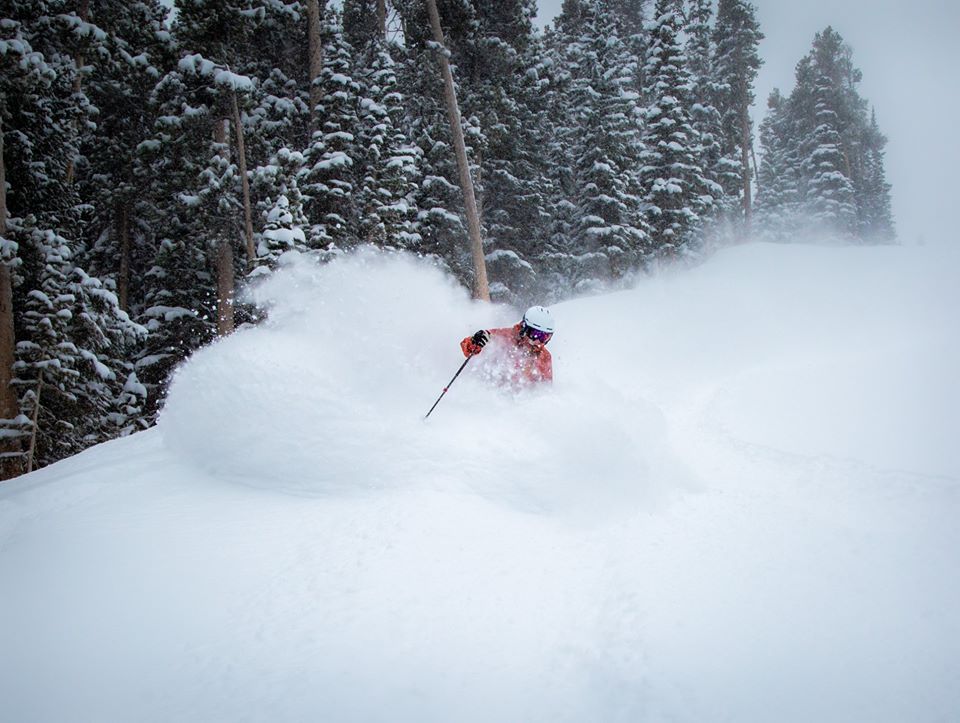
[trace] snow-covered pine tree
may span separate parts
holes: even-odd
[[[481,199],[486,233],[484,244],[489,272],[492,280],[491,292],[495,299],[520,305],[531,300],[537,292],[534,260],[543,241],[547,199],[540,181],[546,170],[538,141],[540,137],[536,112],[538,80],[536,74],[530,72],[538,62],[542,47],[534,33],[535,4],[529,0],[499,0],[498,2],[474,3],[475,31],[461,39],[458,49],[459,67],[464,71],[462,108],[482,131],[482,146],[478,147],[478,136],[473,139],[474,149],[481,151],[479,177],[482,181]]]
[[[638,94],[642,94],[645,85],[644,68],[647,50],[648,34],[645,26],[651,0],[602,0],[600,7],[613,24],[629,58],[629,69],[633,79],[628,88]]]
[[[421,239],[417,226],[416,193],[420,175],[421,150],[410,142],[403,131],[404,99],[399,91],[397,75],[391,47],[375,35],[365,53],[369,58],[362,80],[364,95],[360,102],[359,146],[364,152],[362,157],[358,206],[360,213],[360,240],[382,246],[407,249],[419,249]]]
[[[754,219],[755,232],[759,237],[774,241],[790,241],[799,224],[799,147],[795,139],[786,100],[776,88],[767,99],[767,115],[760,125],[761,158]]]
[[[342,18],[344,37],[353,48],[357,54],[362,54],[370,48],[373,44],[387,39],[381,30],[378,15],[378,0],[343,0],[342,5]]]
[[[111,2],[94,3],[90,8],[90,22],[103,30],[105,37],[93,52],[86,53],[91,68],[84,82],[85,91],[98,111],[95,125],[82,134],[81,158],[85,162],[77,176],[81,193],[90,210],[83,228],[90,270],[116,291],[122,309],[129,310],[140,302],[140,278],[150,260],[142,239],[149,231],[138,211],[138,201],[148,193],[149,179],[135,176],[134,167],[138,147],[152,132],[152,119],[148,111],[150,94],[156,83],[173,65],[173,43],[165,24],[166,12],[157,0],[144,0],[135,3]]]
[[[888,242],[893,236],[893,224],[889,209],[889,189],[886,185],[882,151],[885,139],[876,124],[874,115],[868,112],[868,104],[857,89],[863,75],[853,62],[853,51],[836,31],[829,27],[816,35],[810,57],[819,81],[829,80],[829,91],[818,89],[820,96],[836,114],[836,129],[840,136],[839,144],[843,157],[842,171],[853,187],[857,219],[856,235],[862,241]],[[879,218],[879,225],[875,227],[872,218]]]
[[[624,276],[640,268],[648,254],[649,237],[643,216],[642,191],[637,171],[642,150],[640,98],[633,88],[636,77],[634,59],[618,36],[611,18],[592,0],[566,3],[558,21],[551,51],[558,71],[559,134],[554,150],[565,168],[556,185],[562,196],[554,201],[557,222],[568,228],[569,238],[557,237],[565,232],[555,225],[552,242],[566,245],[557,261],[566,257],[568,266],[563,272],[571,285],[581,289],[593,288]]]
[[[887,182],[884,164],[884,150],[887,140],[878,127],[875,111],[871,113],[871,122],[864,139],[864,155],[862,179],[858,193],[858,235],[865,243],[892,243],[896,236],[891,204],[891,185]]]
[[[713,44],[712,0],[688,0],[686,29],[687,41],[686,48],[687,64],[690,74],[689,113],[692,126],[699,136],[699,158],[713,203],[713,210],[702,219],[704,235],[714,239],[718,238],[722,230],[719,223],[720,212],[725,206],[724,189],[719,180],[724,170],[722,143],[722,125],[720,113],[714,104],[719,90],[713,67],[715,52]]]
[[[20,391],[21,419],[30,419],[36,412],[32,465],[47,464],[91,444],[110,438],[119,431],[108,419],[123,385],[123,365],[118,361],[131,353],[127,346],[140,331],[118,307],[117,297],[83,269],[83,247],[78,232],[86,209],[73,178],[85,162],[80,150],[81,133],[90,130],[96,112],[78,78],[79,44],[103,42],[106,34],[77,15],[46,2],[12,3],[6,4],[7,15],[0,24],[3,70],[0,81],[0,111],[4,126],[4,170],[9,186],[6,200],[11,218],[7,220],[5,253],[14,269],[10,302],[15,320],[16,348],[12,381]]]
[[[213,140],[206,148],[206,160],[192,185],[193,193],[180,194],[180,199],[192,209],[192,221],[196,226],[200,237],[209,245],[216,276],[218,334],[224,335],[234,331],[234,313],[235,278],[253,263],[255,257],[251,229],[244,230],[247,209],[243,170],[245,164],[244,147],[242,143],[242,115],[238,120],[237,95],[242,92],[254,92],[255,80],[235,73],[198,54],[183,56],[177,68],[192,85],[197,97],[205,106],[198,129],[202,140],[202,130],[209,130]],[[241,256],[235,247],[245,235],[247,240],[247,251]],[[236,146],[230,140],[235,138]]]
[[[576,251],[573,246],[576,206],[569,200],[575,193],[572,159],[568,154],[573,148],[576,132],[572,110],[567,101],[572,76],[569,68],[563,59],[563,42],[559,33],[548,27],[544,39],[545,50],[542,59],[534,68],[539,101],[535,107],[538,112],[538,145],[544,165],[540,183],[547,205],[541,221],[545,238],[538,250],[536,257],[539,297],[546,304],[568,296],[576,265]]]
[[[804,211],[813,232],[839,236],[851,239],[856,229],[856,208],[854,187],[846,171],[847,161],[842,147],[838,116],[833,106],[832,84],[826,75],[818,74],[814,91],[814,129],[804,139],[801,145],[802,161],[801,169],[806,179],[806,193]]]
[[[288,251],[306,252],[310,250],[307,244],[306,231],[309,225],[303,209],[303,199],[297,182],[305,161],[302,153],[283,148],[274,157],[269,164],[257,168],[254,173],[254,191],[260,199],[258,206],[259,223],[258,227],[263,229],[257,234],[257,265],[250,273],[253,277],[267,274],[276,267],[281,256]]]
[[[382,246],[411,249],[419,247],[421,238],[418,232],[416,196],[420,177],[421,150],[410,141],[405,131],[405,112],[406,100],[401,92],[395,56],[402,57],[403,49],[386,38],[385,9],[378,0],[347,0],[342,7],[345,37],[354,48],[360,94],[358,113],[358,147],[361,153],[357,160],[358,197],[359,231],[360,240]]]
[[[0,78],[5,124],[9,213],[14,219],[32,214],[40,227],[53,228],[71,238],[75,238],[81,209],[80,199],[74,184],[66,182],[67,168],[79,158],[80,131],[94,111],[85,92],[76,88],[78,73],[73,52],[78,41],[74,31],[81,21],[74,13],[59,13],[62,8],[44,0],[37,2],[12,1],[6,4],[0,38],[4,37],[3,72]]]
[[[155,413],[171,369],[196,348],[208,342],[216,332],[226,333],[232,325],[234,276],[243,270],[242,256],[233,252],[242,239],[243,218],[239,174],[230,146],[229,122],[233,94],[253,86],[252,80],[231,71],[224,65],[190,49],[204,46],[225,57],[232,57],[223,35],[207,36],[218,28],[218,18],[240,39],[247,37],[238,8],[185,2],[177,21],[180,41],[187,44],[176,67],[161,79],[151,97],[156,116],[153,136],[141,144],[137,173],[152,180],[149,196],[142,204],[151,228],[160,230],[156,239],[149,239],[155,256],[145,276],[144,293],[139,319],[151,332],[136,368],[153,399],[148,412]]]
[[[18,473],[22,466],[20,462],[20,438],[23,432],[19,411],[19,404],[16,393],[11,384],[14,372],[16,338],[14,329],[13,278],[12,264],[16,262],[17,245],[8,239],[8,220],[6,170],[4,155],[4,114],[0,108],[0,480],[9,478]]]
[[[852,63],[852,51],[831,27],[815,35],[812,51],[797,64],[795,86],[784,108],[791,139],[790,147],[796,149],[799,168],[798,189],[802,215],[799,220],[810,230],[852,239],[859,238],[863,228],[865,215],[869,214],[864,205],[871,203],[867,168],[873,164],[872,177],[877,178],[876,156],[869,160],[869,148],[877,142],[880,129],[873,128],[866,110],[868,105],[855,89],[862,76]],[[892,218],[883,224],[892,229]]]
[[[258,247],[258,258],[261,264],[256,267],[252,273],[258,275],[277,265],[281,256],[286,252],[305,248],[306,238],[303,230],[306,220],[299,205],[291,203],[286,195],[281,195],[273,202],[266,215],[264,227]]]
[[[138,172],[154,182],[146,202],[154,229],[162,230],[151,243],[155,259],[146,277],[144,300],[140,308],[143,321],[151,330],[150,340],[139,361],[143,378],[149,389],[162,390],[170,368],[192,350],[208,341],[219,325],[221,333],[230,329],[234,279],[248,268],[247,252],[238,253],[246,200],[239,165],[242,160],[250,170],[270,163],[285,147],[303,147],[309,115],[307,82],[306,27],[299,3],[280,0],[253,5],[243,1],[178,0],[174,32],[182,58],[157,86],[153,99],[158,119],[152,138],[142,144]],[[276,203],[286,189],[262,183],[260,205]],[[252,216],[255,253],[260,215]],[[288,178],[277,185],[295,185],[295,179]],[[248,178],[258,175],[248,169]]]
[[[209,152],[212,130],[204,103],[196,102],[181,71],[172,71],[157,86],[152,102],[157,114],[154,137],[141,145],[136,173],[154,179],[150,194],[140,203],[150,228],[156,229],[156,238],[151,237],[152,261],[143,277],[143,298],[138,319],[149,331],[147,341],[136,362],[136,369],[149,394],[146,414],[153,420],[164,398],[168,379],[174,368],[193,351],[212,340],[216,333],[216,302],[210,250],[205,241],[205,230],[193,212],[198,200],[182,190],[195,187],[203,166],[202,153]]]
[[[132,392],[127,382],[136,378],[128,361],[146,333],[119,306],[117,296],[98,279],[87,274],[73,262],[69,242],[50,231],[38,232],[26,255],[39,254],[39,263],[25,263],[24,268],[36,267],[38,275],[25,280],[32,289],[23,305],[23,340],[18,343],[18,383],[32,395],[33,403],[39,402],[33,467],[50,463],[89,446],[142,427],[140,415],[145,396],[139,388]]]
[[[681,41],[682,21],[677,0],[657,0],[645,72],[648,86],[644,95],[651,100],[645,114],[644,150],[642,156],[641,180],[644,186],[648,221],[652,229],[653,241],[657,255],[662,258],[670,258],[692,251],[701,229],[701,219],[713,209],[712,184],[706,177],[700,162],[701,140],[689,116],[691,79]]]
[[[403,121],[404,132],[415,147],[420,149],[422,179],[416,192],[417,220],[422,252],[445,266],[465,285],[471,285],[474,275],[462,194],[447,112],[444,102],[444,87],[425,9],[421,2],[397,2],[396,6],[400,13],[405,29],[403,61],[398,64],[399,91],[408,100]],[[468,157],[476,170],[474,146],[482,147],[482,138],[475,126],[467,126],[464,130]],[[459,73],[455,65],[453,75],[458,97],[463,93]],[[445,31],[458,19],[444,10]],[[474,172],[475,189],[482,197],[482,178]],[[454,47],[456,33],[449,32],[447,40]]]
[[[766,237],[782,240],[805,236],[810,233],[826,234],[863,242],[889,242],[893,237],[893,221],[890,209],[890,189],[883,167],[882,149],[886,141],[856,88],[862,74],[854,67],[851,49],[833,29],[829,27],[815,36],[812,50],[797,63],[795,85],[788,99],[775,94],[770,98],[768,113],[762,127],[763,162],[758,200],[759,226]]]
[[[752,148],[752,128],[749,110],[754,100],[754,83],[762,61],[758,51],[759,42],[763,39],[757,20],[754,6],[745,0],[719,0],[714,31],[715,58],[713,63],[717,92],[715,105],[721,116],[721,157],[717,167],[717,179],[725,191],[725,198],[731,201],[739,199],[741,208],[736,212],[732,204],[726,204],[729,214],[749,228],[752,206],[750,152]]]
[[[21,474],[24,468],[23,439],[29,432],[29,419],[21,414],[21,405],[17,392],[12,385],[16,355],[15,317],[23,300],[14,290],[15,270],[20,263],[18,238],[23,238],[23,220],[16,217],[16,212],[25,213],[29,194],[24,194],[16,185],[30,182],[29,167],[18,167],[17,160],[28,156],[32,146],[20,128],[35,118],[45,95],[56,78],[56,72],[31,45],[31,28],[24,25],[29,19],[30,3],[6,3],[0,27],[0,245],[0,345],[0,417],[0,478],[5,479]],[[16,194],[20,190],[23,199],[18,203]]]
[[[304,176],[300,186],[306,200],[305,209],[311,225],[309,233],[310,244],[317,247],[331,245],[341,248],[349,248],[357,243],[360,237],[359,218],[356,202],[358,160],[363,153],[356,142],[360,127],[358,114],[360,86],[355,78],[352,48],[344,38],[340,14],[328,9],[324,29],[324,65],[321,77],[320,127],[314,134],[304,155],[307,160]]]
[[[208,75],[217,89],[216,102],[210,109],[216,114],[215,125],[223,118],[228,118],[230,156],[238,164],[244,222],[245,252],[236,264],[237,268],[250,268],[256,257],[252,208],[254,201],[249,198],[250,170],[263,163],[294,139],[287,137],[306,130],[308,116],[307,95],[297,87],[306,81],[306,58],[296,51],[295,43],[304,41],[306,35],[299,4],[282,0],[255,5],[231,0],[215,3],[205,3],[187,0],[177,20],[177,35],[189,57],[193,54],[214,64]],[[233,249],[224,247],[218,252],[220,275],[227,273],[226,254]],[[217,283],[225,289],[230,285],[224,277]],[[198,65],[194,64],[194,71],[204,74]]]
[[[248,12],[250,25],[247,33],[256,42],[244,42],[231,49],[229,58],[224,61],[235,73],[255,80],[240,95],[247,167],[252,169],[265,164],[282,149],[305,148],[309,139],[308,127],[310,118],[308,81],[307,34],[304,9],[300,3],[293,0],[273,0],[257,4],[256,12]]]

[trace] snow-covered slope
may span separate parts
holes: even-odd
[[[558,305],[554,389],[517,397],[491,388],[483,356],[471,363],[426,424],[421,418],[460,363],[459,339],[479,327],[512,323],[517,312],[472,303],[441,273],[414,260],[366,252],[322,268],[298,260],[257,292],[272,321],[205,349],[179,371],[160,428],[102,446],[0,488],[0,718],[13,721],[941,721],[960,711],[960,578],[960,450],[955,442],[960,421],[960,258],[921,248],[848,248],[752,245],[726,250],[698,269],[645,281],[637,289]]]

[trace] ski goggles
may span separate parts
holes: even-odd
[[[533,340],[544,344],[548,342],[552,336],[552,332],[547,332],[539,330],[529,326],[525,326],[523,332],[527,337]]]

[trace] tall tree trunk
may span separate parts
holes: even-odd
[[[129,203],[121,200],[117,205],[117,228],[120,256],[120,265],[118,279],[118,296],[120,308],[125,311],[129,311],[129,295],[131,255],[130,220]]]
[[[383,41],[386,37],[386,0],[377,0],[377,10],[378,30],[380,38]]]
[[[321,37],[321,15],[320,0],[306,0],[307,9],[310,97],[310,129],[311,135],[320,128],[319,114],[317,108],[322,98],[322,90],[320,86],[320,79],[323,68],[323,51]]]
[[[244,226],[247,257],[247,270],[253,269],[256,258],[256,253],[254,245],[254,237],[250,191],[245,154],[245,143],[236,90],[234,89],[232,96],[233,115],[238,156],[238,167],[241,179],[242,196],[244,213]]]
[[[30,439],[26,463],[26,473],[33,471],[33,466],[35,457],[36,445],[39,429],[39,411],[41,407],[41,402],[43,386],[43,374],[42,370],[38,374],[37,383],[31,420],[32,421]]]
[[[217,334],[222,337],[231,333],[234,329],[234,292],[235,288],[233,249],[231,234],[227,231],[217,247],[215,260],[217,281]],[[214,125],[214,141],[222,146],[225,157],[229,158],[229,148],[227,144],[229,120],[224,118],[216,121]]]
[[[16,394],[12,386],[15,351],[14,317],[12,285],[12,273],[6,259],[0,258],[0,418],[13,421],[19,414],[19,406]],[[3,456],[0,466],[0,479],[8,479],[16,476],[22,472],[21,461],[16,455],[21,450],[19,441],[11,438],[5,438],[0,445],[0,452]],[[0,237],[6,237],[8,211],[7,206],[2,116],[0,116]],[[6,431],[13,432],[13,428],[7,426]]]
[[[749,156],[751,146],[749,109],[745,105],[741,110],[741,157],[743,186],[744,236],[748,236],[750,232],[752,213],[751,180],[751,174]]]
[[[231,334],[234,329],[234,266],[233,245],[229,240],[224,240],[218,245],[216,262],[217,272],[217,334],[222,337]]]
[[[846,176],[852,183],[853,179],[852,170],[850,159],[850,156],[845,148],[841,146],[841,152],[843,156],[845,165]]]
[[[77,69],[77,73],[73,83],[74,93],[79,94],[82,90],[81,70],[85,64],[84,55],[79,51],[75,57],[75,65]],[[72,157],[68,161],[66,171],[66,183],[69,185],[73,183],[75,175],[76,158]],[[80,4],[78,10],[78,15],[81,21],[87,23],[89,16],[89,0],[80,0]],[[75,122],[74,125],[79,132],[79,124]]]
[[[480,219],[467,157],[465,143],[461,123],[461,118],[456,96],[454,82],[435,0],[426,0],[434,38],[440,49],[438,55],[445,88],[445,96],[459,173],[461,187],[464,197],[475,276],[473,298],[490,301],[489,289],[482,243]]]

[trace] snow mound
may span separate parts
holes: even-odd
[[[160,428],[120,439],[0,486],[0,693],[5,721],[509,721],[953,721],[960,706],[960,579],[952,574],[960,544],[959,366],[960,255],[920,249],[753,245],[723,250],[698,268],[645,279],[631,290],[556,305],[555,384],[549,391],[514,397],[489,386],[487,353],[471,363],[427,423],[421,418],[463,359],[456,342],[479,327],[512,323],[520,311],[471,302],[443,272],[416,258],[362,251],[322,267],[296,255],[253,292],[271,320],[201,351],[179,371]]]
[[[251,293],[256,302],[269,310],[269,322],[256,329],[245,329],[199,352],[177,372],[160,424],[166,444],[180,457],[226,479],[304,495],[363,494],[390,487],[423,485],[458,492],[467,491],[532,512],[565,510],[579,514],[623,508],[624,501],[640,501],[655,492],[653,480],[679,480],[683,474],[665,451],[664,422],[656,408],[587,374],[564,379],[562,361],[557,365],[559,381],[550,389],[512,394],[490,385],[483,355],[469,365],[427,422],[422,418],[463,361],[458,341],[476,329],[514,324],[520,311],[472,302],[447,274],[422,259],[366,248],[323,266],[308,257],[295,257]]]

